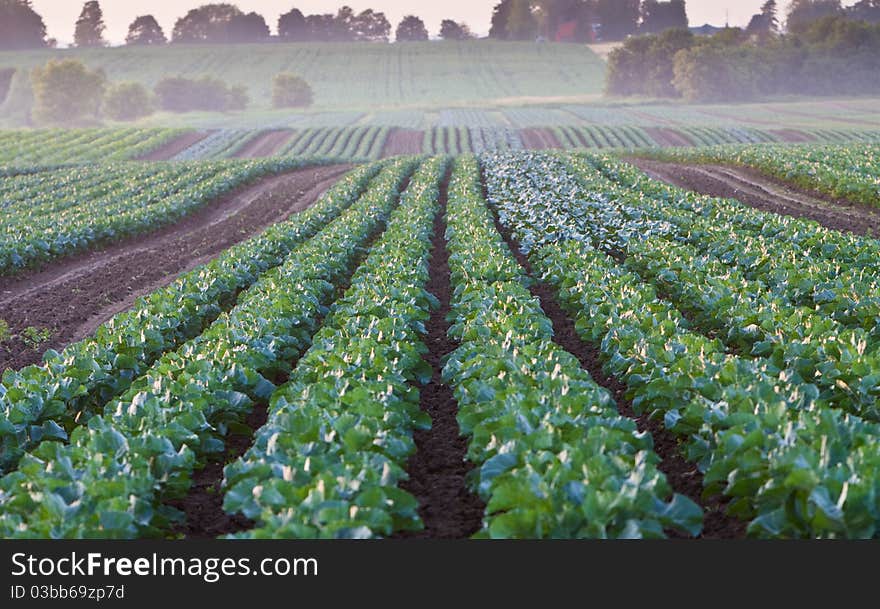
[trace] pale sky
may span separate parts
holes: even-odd
[[[425,21],[432,36],[437,34],[441,19],[448,18],[466,22],[474,32],[485,35],[488,31],[492,8],[499,0],[447,0],[422,2],[391,0],[258,0],[226,0],[236,4],[245,12],[255,11],[263,15],[274,32],[279,15],[288,11],[294,6],[305,13],[335,13],[340,6],[347,5],[358,11],[368,8],[384,12],[394,27],[405,14],[415,13]],[[123,42],[128,26],[137,15],[154,14],[169,37],[175,21],[190,9],[206,3],[210,0],[100,0],[107,26],[107,38],[114,43]],[[728,10],[730,25],[745,25],[765,0],[687,0],[687,7],[691,25],[714,24],[723,26]],[[34,7],[44,18],[50,35],[64,44],[72,40],[74,23],[84,3],[77,0],[32,0]],[[781,0],[779,4],[783,13],[788,2]]]

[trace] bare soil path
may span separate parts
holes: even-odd
[[[293,135],[293,131],[287,130],[278,130],[264,133],[255,137],[233,156],[235,158],[243,159],[272,157]]]
[[[7,322],[14,337],[0,344],[0,369],[17,368],[39,362],[44,350],[62,348],[93,333],[96,328],[114,315],[131,307],[136,299],[170,283],[181,274],[209,261],[228,248],[308,207],[351,166],[336,165],[303,169],[264,179],[230,193],[178,223],[145,236],[119,243],[100,251],[89,252],[60,261],[44,269],[21,276],[0,279],[0,318]],[[38,346],[19,337],[29,327],[48,331],[52,336]]]
[[[561,149],[562,147],[555,134],[550,129],[534,128],[527,128],[520,131],[525,148],[529,150]]]
[[[688,190],[716,197],[733,198],[760,210],[801,218],[811,219],[828,228],[863,235],[880,236],[880,210],[866,205],[837,199],[821,193],[801,190],[750,168],[709,165],[685,165],[641,159],[627,159],[651,177]]]
[[[382,152],[382,158],[386,158],[395,156],[421,154],[424,135],[422,131],[405,129],[394,129],[390,132]]]
[[[695,145],[691,140],[681,133],[673,129],[657,127],[644,127],[643,130],[655,141],[662,147],[689,147]]]
[[[768,132],[773,135],[783,142],[788,143],[806,143],[816,141],[816,137],[809,134],[795,129],[773,129]]]
[[[414,432],[417,451],[409,460],[407,471],[410,478],[400,486],[414,495],[419,503],[419,513],[425,525],[424,530],[404,537],[457,539],[469,537],[480,529],[485,504],[467,488],[466,476],[474,466],[466,460],[467,440],[461,436],[456,416],[458,407],[451,388],[442,381],[441,374],[445,357],[459,346],[448,337],[451,294],[451,281],[445,235],[446,227],[445,216],[448,186],[448,175],[441,187],[440,210],[435,218],[428,289],[440,302],[440,307],[433,311],[426,325],[427,334],[425,342],[429,349],[425,359],[432,365],[432,377],[428,385],[420,389],[420,408],[431,416],[433,426],[430,430]]]
[[[184,134],[177,138],[175,138],[165,144],[141,157],[137,160],[148,161],[164,161],[168,160],[206,138],[209,134],[209,132],[192,131]]]

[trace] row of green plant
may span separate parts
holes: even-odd
[[[93,336],[72,344],[59,353],[50,350],[44,355],[44,365],[5,371],[0,387],[0,471],[7,472],[13,468],[22,454],[44,440],[66,439],[68,432],[86,421],[108,401],[122,393],[161,356],[198,335],[222,313],[234,306],[238,294],[252,285],[260,275],[281,263],[289,251],[306,241],[354,203],[383,165],[375,164],[362,167],[344,177],[307,210],[229,249],[210,262],[186,273],[166,287],[137,300],[130,310],[118,314],[99,327]]]
[[[47,442],[22,458],[19,469],[0,479],[0,531],[3,537],[44,537],[128,538],[167,534],[167,528],[183,516],[166,503],[187,495],[193,470],[224,451],[226,435],[242,428],[243,419],[256,403],[263,402],[275,391],[275,382],[290,372],[291,364],[306,350],[337,290],[356,264],[362,247],[376,231],[380,230],[398,201],[398,192],[416,164],[412,159],[402,159],[377,177],[362,197],[316,235],[290,253],[283,264],[263,274],[256,283],[240,296],[234,309],[220,316],[206,331],[174,351],[166,353],[121,396],[107,403],[101,412],[71,434],[69,443]]]
[[[382,237],[376,242],[342,298],[333,305],[325,323],[283,387],[271,397],[268,423],[258,431],[255,444],[242,458],[226,467],[224,507],[230,514],[240,512],[257,522],[256,528],[236,536],[244,538],[373,538],[422,528],[415,498],[397,486],[404,478],[408,458],[414,451],[413,430],[430,428],[429,414],[420,411],[418,386],[431,378],[431,366],[423,359],[425,326],[436,300],[426,289],[433,221],[438,209],[439,188],[449,160],[442,157],[426,161],[413,177]]]
[[[312,128],[295,131],[287,142],[276,152],[276,156],[331,156],[335,158],[358,159],[376,159],[380,158],[390,131],[390,127],[336,127],[334,128]]]
[[[880,145],[848,145],[764,146],[727,146],[691,149],[687,148],[666,149],[651,153],[652,157],[666,160],[695,163],[719,163],[751,167],[771,176],[805,189],[820,191],[829,195],[872,206],[880,206]]]
[[[140,164],[130,163],[103,167],[109,179],[104,193],[99,196],[84,198],[58,191],[46,201],[35,206],[19,205],[6,215],[0,229],[0,275],[8,275],[29,267],[124,238],[148,232],[173,223],[202,207],[217,197],[259,177],[304,166],[331,161],[301,158],[223,161],[182,165],[164,164],[155,169],[147,169],[152,175],[152,184],[147,188],[137,180],[145,170]],[[60,170],[54,173],[63,180],[67,170]]]
[[[123,129],[75,129],[65,130],[51,129],[4,131],[0,133],[0,166],[29,167],[36,165],[46,166],[131,160],[147,154],[184,134],[187,130],[177,129],[152,129],[127,128]]]
[[[529,252],[533,264],[558,291],[559,299],[576,321],[580,336],[600,347],[607,370],[626,383],[636,411],[662,418],[668,430],[680,436],[687,454],[704,472],[706,493],[720,492],[730,500],[729,512],[749,521],[750,535],[778,537],[870,537],[875,535],[880,515],[875,499],[880,481],[876,473],[880,457],[875,440],[880,427],[827,404],[815,383],[781,372],[768,360],[727,354],[722,342],[691,330],[687,319],[640,277],[620,267],[613,257],[591,245],[597,233],[580,228],[597,219],[573,204],[592,197],[594,206],[606,205],[610,195],[585,190],[562,160],[546,156],[485,159],[484,174],[490,197],[499,208],[501,221],[510,226]],[[606,228],[608,235],[620,231],[612,220]],[[660,231],[664,223],[654,219]]]
[[[452,386],[459,405],[458,420],[462,431],[469,439],[468,458],[478,466],[469,483],[487,504],[482,538],[664,538],[666,529],[680,529],[696,536],[702,528],[702,510],[685,496],[673,495],[664,475],[656,469],[660,459],[654,451],[650,435],[638,433],[635,422],[620,415],[610,394],[594,382],[575,357],[553,342],[553,326],[525,285],[528,280],[494,226],[494,219],[482,198],[479,165],[473,157],[458,160],[449,189],[447,237],[453,290],[451,335],[461,344],[444,365],[444,380]]]

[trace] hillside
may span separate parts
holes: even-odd
[[[0,68],[18,68],[9,95],[0,109],[6,127],[23,123],[31,100],[29,70],[53,57],[78,57],[90,67],[104,69],[111,81],[139,81],[151,87],[164,75],[217,76],[232,84],[247,86],[252,99],[251,111],[258,112],[269,109],[271,80],[277,72],[288,71],[303,75],[315,88],[315,110],[373,110],[385,108],[431,108],[451,105],[513,103],[520,99],[547,98],[589,98],[601,94],[605,63],[585,46],[479,41],[460,43],[444,42],[393,44],[286,44],[219,46],[177,46],[161,48],[117,48],[90,50],[62,50],[0,53]]]

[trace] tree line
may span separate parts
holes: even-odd
[[[200,6],[189,11],[175,22],[170,39],[153,15],[140,15],[129,25],[125,45],[210,44],[259,43],[274,41],[291,42],[389,42],[393,27],[384,13],[369,8],[358,13],[344,5],[334,14],[306,14],[295,8],[281,15],[277,23],[277,35],[273,36],[264,17],[255,12],[245,13],[232,3],[213,3]],[[48,38],[45,23],[33,7],[30,0],[0,0],[0,49],[29,49],[55,46],[55,41]],[[108,46],[105,36],[106,26],[99,1],[91,0],[84,3],[82,10],[74,25],[74,46],[84,48]],[[400,42],[429,40],[429,33],[424,23],[418,16],[406,15],[395,28],[395,40]],[[446,18],[441,25],[439,36],[450,41],[474,38],[468,25]]]
[[[258,43],[273,41],[296,42],[389,42],[393,27],[385,14],[371,9],[355,12],[351,7],[343,6],[335,13],[305,14],[296,7],[281,15],[276,25],[277,34],[273,35],[264,17],[255,12],[246,13],[231,3],[211,3],[194,8],[177,20],[169,38],[153,15],[138,16],[129,26],[126,45]],[[549,40],[579,42],[622,40],[637,35],[660,33],[672,29],[687,29],[688,22],[686,0],[502,0],[493,7],[489,37],[502,40]],[[45,24],[29,0],[0,0],[0,49],[22,49],[54,46],[54,40],[48,39]],[[792,0],[785,23],[788,34],[802,32],[818,19],[829,16],[868,21],[880,21],[880,0],[862,0],[845,9],[840,0]],[[103,14],[98,0],[86,1],[74,27],[74,45],[78,47],[98,47],[107,45]],[[429,34],[424,22],[417,16],[407,14],[394,29],[395,41],[428,41]],[[467,25],[452,19],[444,19],[438,36],[446,40],[466,40],[474,37]],[[768,27],[778,32],[781,23],[766,24],[763,11],[754,16],[745,30],[751,33],[765,31]]]
[[[880,0],[864,0],[849,8],[842,7],[840,0],[793,0],[786,17],[786,32],[781,31],[776,0],[767,0],[745,28],[726,28],[712,36],[696,36],[687,29],[672,29],[659,34],[631,38],[609,55],[606,76],[606,92],[612,95],[679,98],[701,102],[744,101],[775,95],[880,94]]]

